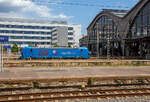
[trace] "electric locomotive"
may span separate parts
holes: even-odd
[[[90,58],[88,49],[86,47],[72,48],[49,48],[51,49],[42,48],[28,47],[24,47],[21,52],[21,54],[22,54],[20,58],[23,59],[46,59],[57,58],[55,59],[60,58],[65,58],[63,59],[68,58],[68,59],[71,58],[77,58],[88,59]]]

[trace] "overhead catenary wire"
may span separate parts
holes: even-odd
[[[72,2],[58,2],[54,1],[42,0],[23,0],[25,1],[29,1],[38,3],[43,4],[49,4],[53,5],[58,4],[62,5],[75,6],[84,6],[93,7],[97,7],[110,8],[124,8],[128,9],[131,7],[125,6],[120,6],[106,5],[91,3],[86,3]]]

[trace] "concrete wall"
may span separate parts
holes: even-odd
[[[66,27],[56,27],[57,31],[57,37],[58,45],[61,46],[68,46],[68,28]]]

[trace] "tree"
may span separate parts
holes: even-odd
[[[18,52],[19,50],[18,45],[15,43],[12,48],[12,52]]]
[[[54,47],[58,47],[60,46],[56,43],[54,43]]]
[[[68,48],[71,48],[72,47],[71,44],[68,44]]]
[[[33,45],[31,41],[28,46],[31,47],[33,47]]]
[[[7,50],[8,49],[3,47],[3,52],[6,52]]]

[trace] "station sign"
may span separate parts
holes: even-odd
[[[11,46],[9,45],[4,45],[3,48],[11,49]]]
[[[7,42],[9,38],[8,36],[0,36],[0,42]]]

